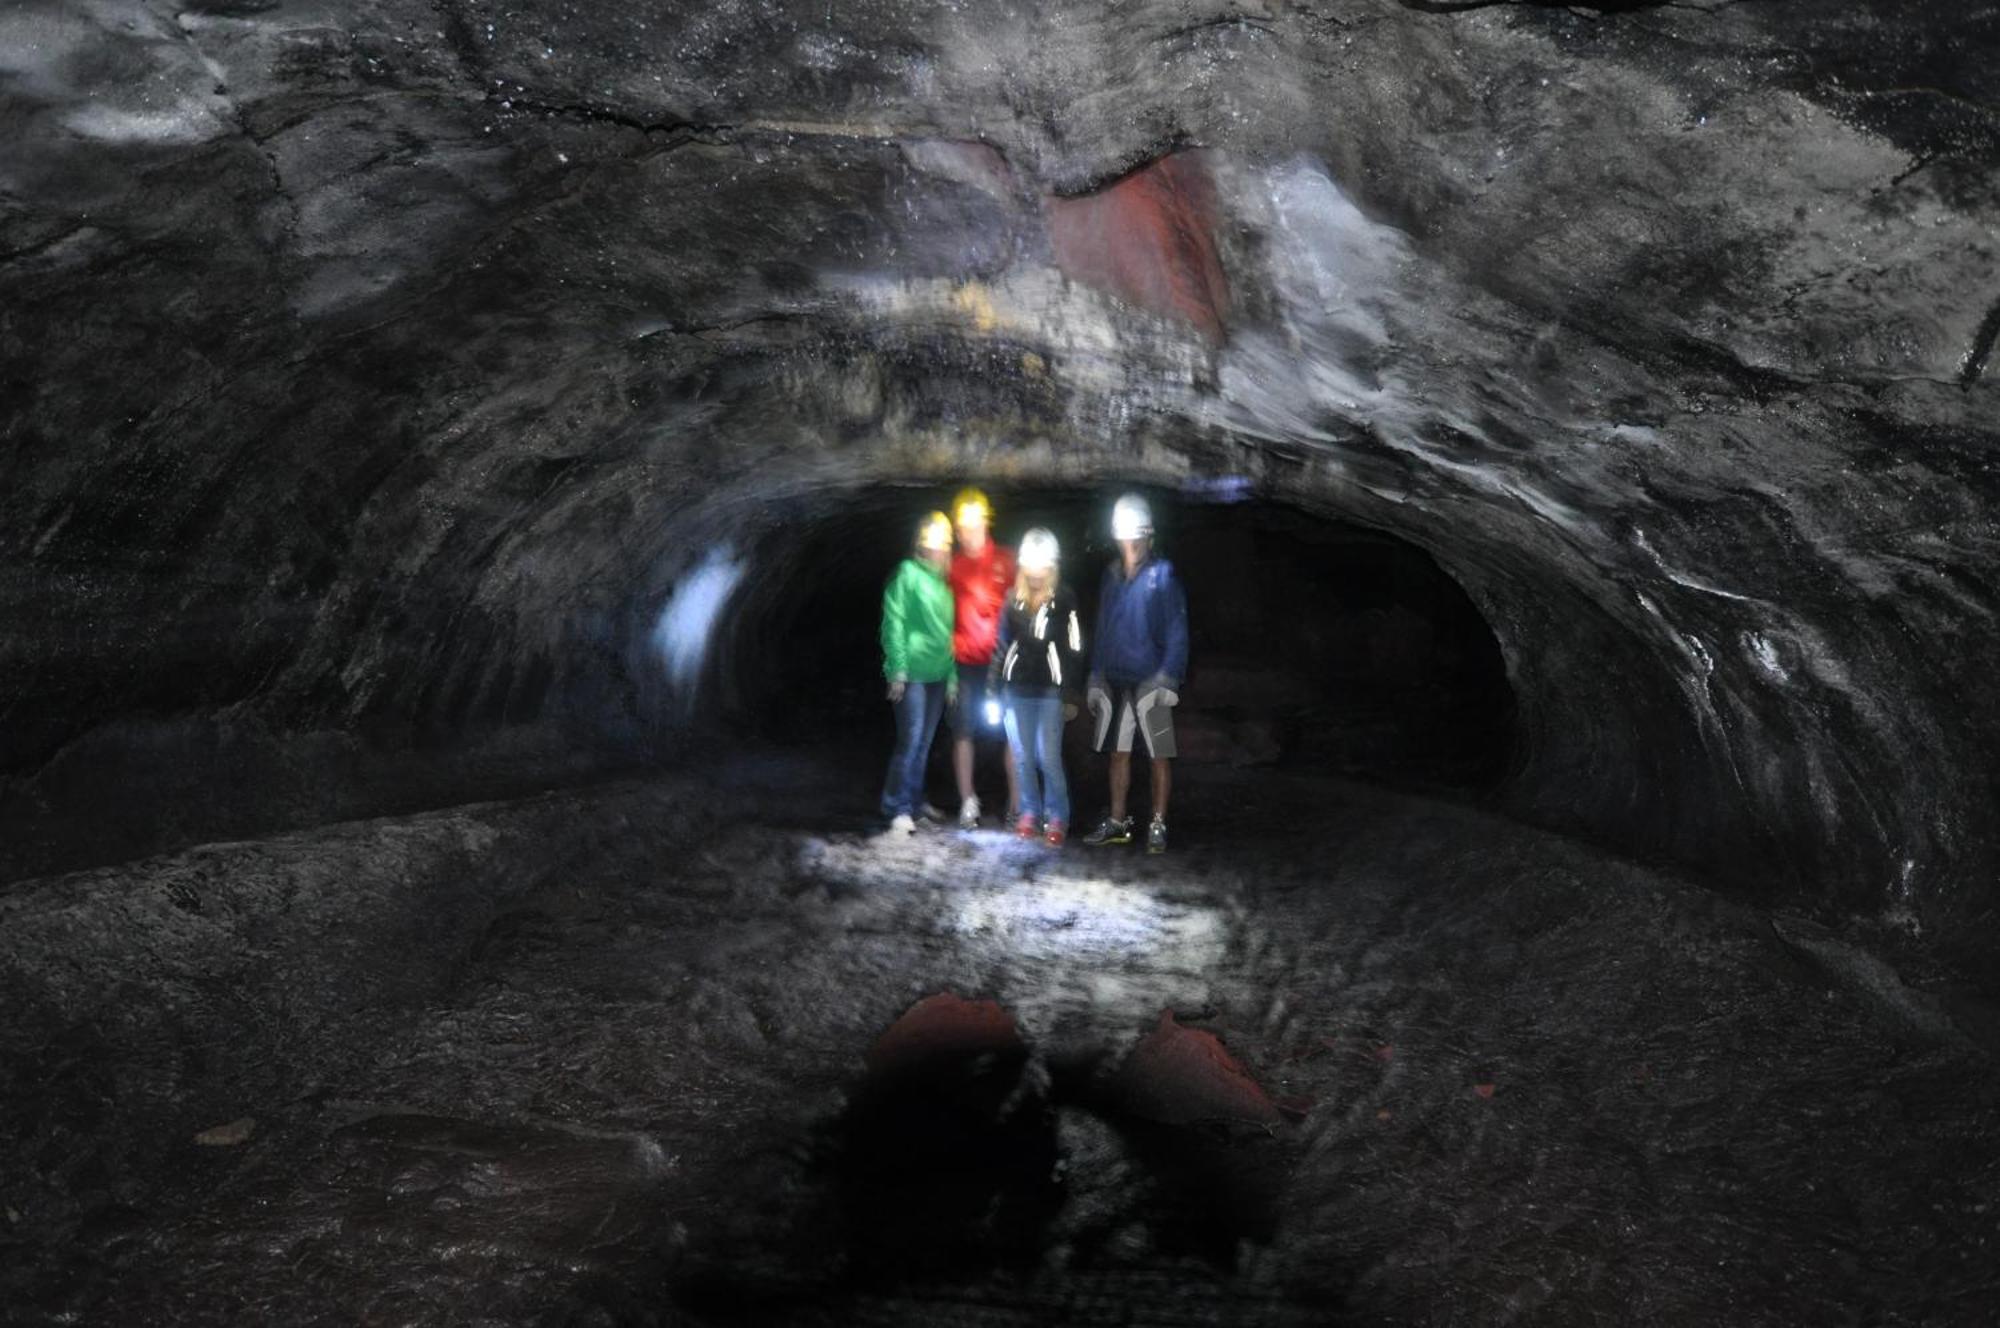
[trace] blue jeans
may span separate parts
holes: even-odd
[[[1068,822],[1070,812],[1067,785],[1062,761],[1063,699],[1059,696],[1033,697],[1009,694],[1005,704],[1005,728],[1020,778],[1022,814],[1052,821]]]
[[[891,757],[881,801],[881,813],[890,819],[901,813],[916,817],[925,805],[924,789],[925,775],[932,741],[946,706],[947,682],[907,683],[902,699],[895,703],[896,743]]]

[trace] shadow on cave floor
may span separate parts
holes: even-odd
[[[2000,1082],[1990,1056],[1923,1012],[1808,960],[1760,915],[1573,842],[1448,803],[1274,771],[1188,771],[1173,855],[1047,849],[989,831],[878,841],[860,830],[873,778],[775,752],[700,782],[671,776],[286,836],[40,882],[0,900],[0,987],[11,1016],[0,1036],[0,1150],[26,1164],[0,1176],[0,1299],[15,1322],[960,1323],[1982,1322],[2000,1295]],[[218,954],[242,966],[229,985],[197,979]],[[394,914],[398,891],[420,895],[427,913]]]

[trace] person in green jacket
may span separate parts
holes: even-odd
[[[924,779],[933,738],[957,683],[953,651],[954,597],[947,580],[952,548],[952,526],[942,512],[933,512],[920,524],[915,552],[900,563],[884,593],[881,638],[888,699],[895,706],[896,738],[880,805],[893,833],[911,834],[918,816],[930,813],[924,794]]]

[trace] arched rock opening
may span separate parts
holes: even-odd
[[[1487,791],[1507,774],[1514,756],[1513,701],[1498,643],[1462,590],[1424,552],[1396,538],[1265,501],[1222,501],[1153,493],[1160,526],[1156,551],[1174,562],[1190,594],[1193,666],[1180,713],[1182,756],[1195,762],[1343,771],[1419,784]],[[878,639],[880,587],[906,550],[915,514],[948,504],[950,491],[895,487],[870,492],[820,491],[788,504],[764,539],[746,549],[728,546],[742,576],[715,619],[698,692],[677,697],[699,723],[730,733],[831,750],[858,744],[873,755],[884,741]],[[998,539],[1011,544],[1029,527],[1048,527],[1066,550],[1061,574],[1077,595],[1088,634],[1104,569],[1117,553],[1104,529],[1111,485],[1093,489],[995,488]]]

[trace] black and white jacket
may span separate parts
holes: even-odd
[[[1004,606],[991,673],[993,685],[1021,695],[1038,696],[1081,692],[1085,681],[1082,633],[1074,596],[1060,585],[1053,598],[1034,610],[1011,592]]]

